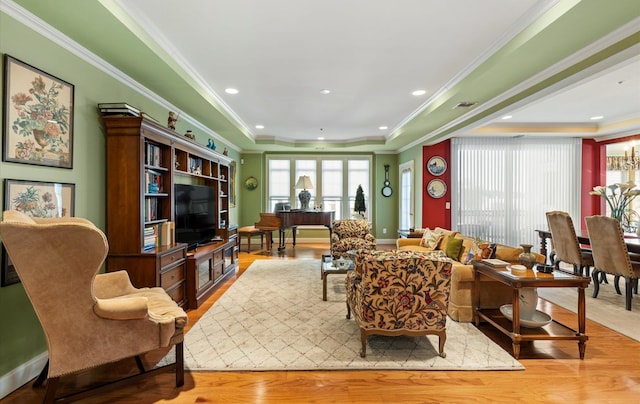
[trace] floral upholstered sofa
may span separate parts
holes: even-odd
[[[473,238],[465,236],[455,231],[439,228],[432,230],[426,228],[422,238],[397,239],[397,246],[398,250],[423,252],[440,251],[452,259],[451,288],[448,313],[453,320],[461,322],[471,322],[473,318],[473,289],[475,274],[472,263],[473,259],[494,258],[513,263],[518,263],[518,257],[524,250],[520,247],[512,247],[499,244],[487,243],[479,243]],[[484,308],[499,308],[502,304],[512,303],[513,291],[507,286],[483,276],[481,277],[480,296]],[[542,254],[536,254],[537,261],[541,263],[546,259]]]
[[[353,313],[361,332],[362,357],[366,356],[366,339],[368,335],[377,334],[395,336],[399,335],[422,336],[429,334],[439,335],[439,355],[445,357],[444,346],[446,339],[447,310],[450,290],[451,260],[445,257],[439,252],[428,253],[408,251],[372,251],[360,250],[356,255],[355,269],[347,274],[345,282],[347,297],[347,318]]]

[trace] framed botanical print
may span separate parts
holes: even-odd
[[[4,210],[18,210],[32,217],[50,218],[74,216],[75,184],[40,182],[5,179],[4,187],[5,191]],[[1,285],[6,286],[20,281],[3,245],[2,250],[2,260]]]
[[[74,86],[64,81],[10,56],[5,54],[4,65],[4,84],[3,161],[67,168],[72,168]]]

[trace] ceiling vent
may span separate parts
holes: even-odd
[[[477,102],[460,102],[456,105],[455,105],[454,109],[461,108],[469,108],[477,104]]]

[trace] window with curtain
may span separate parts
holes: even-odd
[[[335,219],[349,218],[353,212],[355,197],[358,185],[362,186],[365,197],[366,208],[365,216],[369,221],[371,217],[370,207],[371,161],[371,156],[304,156],[304,158],[284,158],[280,155],[267,155],[268,196],[270,212],[274,210],[276,202],[289,202],[293,208],[299,208],[300,204],[298,197],[300,190],[294,188],[298,178],[302,175],[308,175],[314,188],[307,190],[311,193],[310,208],[321,208],[326,211],[335,211]]]
[[[538,245],[539,239],[534,229],[547,229],[546,212],[554,210],[567,211],[572,217],[577,231],[581,228],[580,219],[581,139],[523,138],[454,138],[452,142],[452,227],[466,235],[503,244],[516,246],[523,243]]]

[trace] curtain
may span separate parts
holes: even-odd
[[[546,212],[554,210],[567,211],[572,217],[576,228],[579,233],[581,168],[581,139],[525,138],[456,138],[451,141],[452,153],[452,228],[465,235],[512,246],[517,246],[523,243],[539,245],[536,229],[547,229]]]

